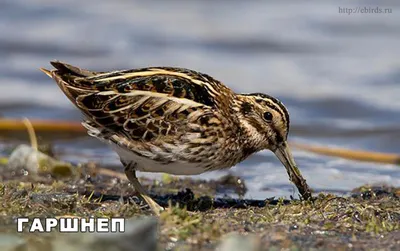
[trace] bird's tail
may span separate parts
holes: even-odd
[[[52,71],[42,68],[40,68],[40,70],[50,77],[54,77],[51,74],[56,72],[59,74],[69,74],[78,77],[88,77],[93,76],[97,73],[83,69],[73,66],[69,64],[58,61],[51,61],[50,64],[57,69]]]
[[[91,81],[86,78],[96,75],[97,73],[83,69],[58,61],[51,61],[50,64],[56,68],[52,70],[49,70],[44,68],[40,68],[40,70],[53,79],[68,98],[76,105],[76,101],[77,97],[88,94],[96,92],[96,88],[92,81]]]

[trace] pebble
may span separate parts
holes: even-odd
[[[242,235],[238,233],[230,233],[224,237],[220,244],[216,250],[221,251],[240,251],[244,250],[249,251],[257,251],[261,250],[261,240],[256,235],[250,234],[246,235]]]
[[[32,174],[45,173],[49,173],[60,176],[68,176],[74,173],[74,169],[71,164],[59,161],[31,147],[32,146],[22,144],[17,147],[11,154],[8,160],[7,169],[14,171],[26,170]]]

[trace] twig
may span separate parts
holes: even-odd
[[[23,122],[27,129],[29,136],[31,145],[33,149],[38,150],[38,145],[37,138],[35,132],[35,131],[32,124],[29,119],[25,118],[24,117]]]
[[[387,153],[375,152],[367,151],[355,150],[340,148],[332,148],[320,146],[305,145],[305,144],[291,142],[290,144],[291,146],[302,150],[324,155],[344,158],[347,159],[362,161],[369,162],[373,162],[400,165],[400,155]]]

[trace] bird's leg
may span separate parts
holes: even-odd
[[[136,164],[134,163],[130,163],[125,165],[125,173],[129,181],[131,182],[135,189],[139,194],[146,202],[154,213],[158,216],[160,215],[160,212],[164,210],[164,208],[157,204],[147,193],[138,180],[136,176],[135,169],[134,169]]]

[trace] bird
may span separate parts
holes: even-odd
[[[288,110],[280,100],[269,95],[261,93],[236,93],[223,83],[204,73],[184,68],[172,67],[151,67],[101,72],[91,71],[59,61],[50,61],[53,70],[39,69],[54,80],[65,95],[84,115],[83,125],[87,130],[87,134],[109,145],[118,154],[128,180],[154,213],[158,216],[164,209],[151,198],[137,179],[136,172],[159,172],[177,175],[195,175],[210,171],[227,169],[241,162],[253,154],[263,150],[271,150],[285,167],[291,181],[296,184],[301,194],[308,196],[308,188],[297,167],[287,141],[290,123]]]

